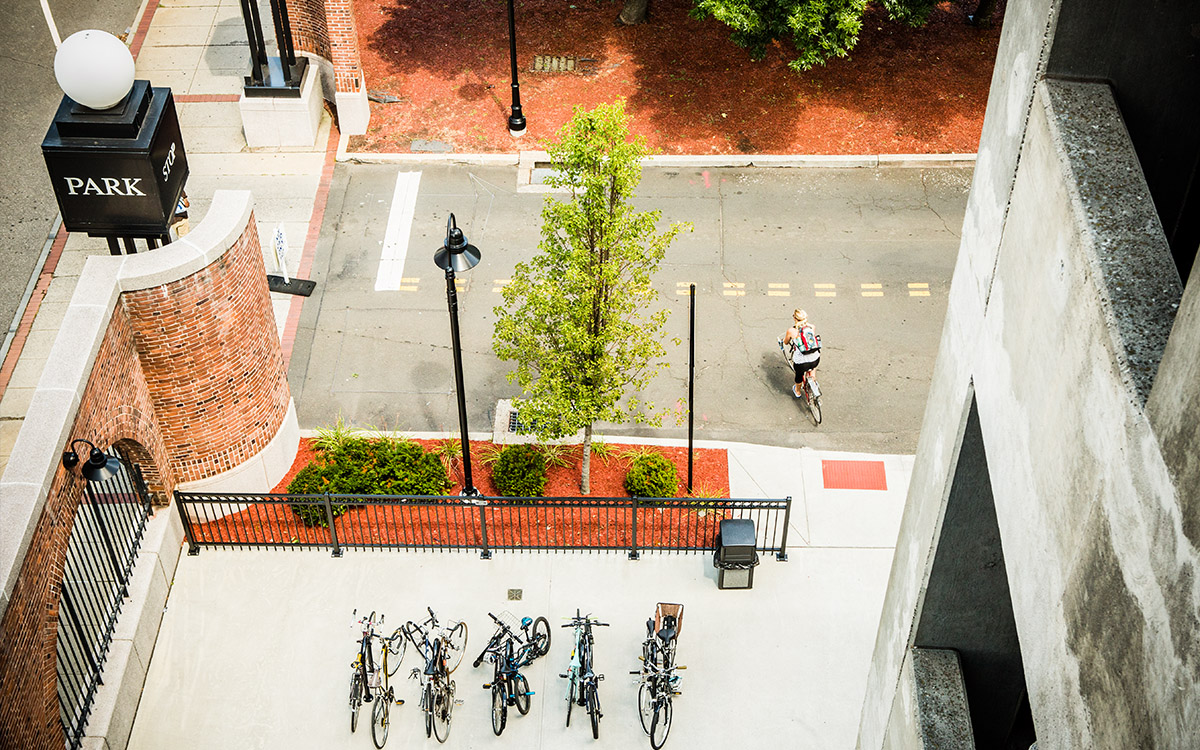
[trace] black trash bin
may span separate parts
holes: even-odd
[[[756,533],[753,521],[749,519],[727,519],[721,521],[713,563],[719,569],[718,584],[719,589],[752,589],[754,567],[758,565],[759,559],[756,549]]]

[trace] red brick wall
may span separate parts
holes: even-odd
[[[222,257],[185,279],[150,289],[122,294],[109,323],[70,434],[106,448],[115,443],[141,466],[158,501],[167,499],[177,482],[212,476],[239,465],[262,450],[279,429],[291,401],[264,272],[253,215],[241,237]],[[0,627],[0,748],[61,750],[64,743],[56,694],[55,651],[59,595],[66,545],[83,484],[78,469],[68,472],[59,466]]]
[[[258,454],[277,433],[290,405],[290,395],[253,216],[246,230],[233,247],[204,269],[184,279],[157,287],[123,294],[121,303],[129,315],[137,350],[168,453],[171,470],[178,481],[191,481],[213,476],[241,464]]]
[[[65,551],[83,483],[78,470],[68,472],[59,466],[0,628],[0,748],[62,748],[64,743],[56,690],[56,640],[60,582],[63,575]],[[155,467],[144,462],[148,456],[156,465],[165,466],[167,454],[156,421],[146,383],[138,363],[129,318],[119,304],[107,329],[70,436],[89,440],[105,450],[119,440],[127,447],[137,444],[132,453],[142,452],[143,469]],[[172,475],[156,471],[151,488],[161,498],[174,487]],[[86,446],[79,445],[81,458],[86,458]]]
[[[351,93],[361,91],[363,79],[357,33],[353,13],[352,0],[326,0],[326,23],[334,70],[336,91]]]
[[[295,49],[313,53],[330,61],[331,54],[326,22],[326,12],[324,0],[292,0],[288,5],[289,17],[293,38]]]

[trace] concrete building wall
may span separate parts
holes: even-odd
[[[917,704],[911,659],[918,623],[955,615],[943,594],[936,603],[926,596],[933,568],[963,555],[963,550],[939,546],[973,398],[976,402],[1038,748],[1194,747],[1200,724],[1200,591],[1197,585],[1197,425],[1200,421],[1200,293],[1192,286],[1178,321],[1174,321],[1182,290],[1161,225],[1111,91],[1106,84],[1040,80],[1058,9],[1040,2],[1012,2],[1008,10],[941,344],[868,683],[858,744],[863,749],[924,747],[911,707]]]

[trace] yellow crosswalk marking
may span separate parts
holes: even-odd
[[[830,283],[814,283],[813,285],[815,289],[835,289],[837,285]]]
[[[907,286],[910,289],[929,289],[929,283],[908,283]]]
[[[909,290],[909,297],[929,297],[931,293],[927,290]]]
[[[503,287],[511,283],[511,279],[494,279],[493,283],[494,285],[492,289],[492,293],[499,293],[502,291]]]
[[[746,283],[732,282],[723,282],[724,290],[723,292],[724,296],[744,296],[745,294],[744,288]]]
[[[676,295],[689,295],[690,291],[690,285],[694,282],[677,282],[677,286]]]

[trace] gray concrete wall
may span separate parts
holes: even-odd
[[[993,90],[939,355],[871,670],[859,738],[860,749],[915,747],[910,685],[901,668],[924,604],[924,590],[935,556],[955,552],[937,547],[973,388],[978,407],[1034,719],[1041,748],[1192,747],[1200,721],[1200,594],[1195,575],[1200,556],[1185,530],[1185,513],[1175,481],[1194,469],[1194,433],[1178,426],[1166,440],[1155,432],[1146,409],[1182,289],[1111,91],[1099,84],[1024,83],[1015,75],[1004,85],[1036,93],[1025,124],[1017,114],[1022,93]],[[1153,394],[1160,425],[1194,425],[1200,421],[1194,322],[1175,330],[1162,385]],[[1049,24],[1054,12],[1032,2],[1010,4],[996,77],[1022,57],[1008,48],[1023,43],[1040,60],[1047,42],[1033,33],[1032,16],[1041,7]],[[1020,152],[1010,190],[1006,190],[1007,155]],[[994,122],[1002,114],[1012,118],[1012,129]],[[1022,38],[1007,23],[1027,24]],[[1168,466],[1161,443],[1177,458]]]
[[[919,614],[924,583],[927,579],[966,422],[972,393],[972,364],[978,340],[977,329],[986,305],[1026,124],[1032,104],[1034,83],[1044,71],[1059,0],[1011,0],[1007,7],[962,234],[963,238],[949,295],[947,313],[921,431],[908,502],[901,527],[871,669],[858,747],[871,750],[882,747],[895,697],[900,706],[911,682],[899,677]]]

